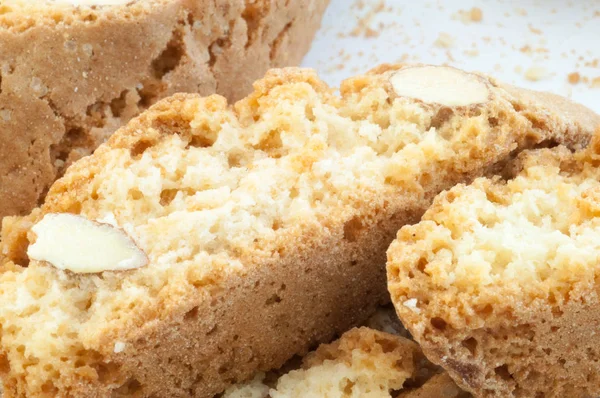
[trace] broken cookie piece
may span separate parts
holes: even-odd
[[[600,235],[600,136],[587,149],[574,154],[563,147],[525,152],[507,167],[508,181],[497,178],[481,178],[469,185],[459,185],[438,196],[418,224],[402,228],[388,251],[388,267],[389,290],[399,316],[431,361],[442,366],[460,386],[479,397],[595,397],[600,395],[600,342],[599,325]]]
[[[264,373],[258,375],[250,382],[232,387],[224,394],[223,398],[280,398],[303,397],[336,398],[341,397],[356,398],[371,397],[376,398],[408,397],[447,398],[467,397],[468,395],[460,390],[449,377],[439,374],[440,370],[425,359],[417,344],[407,338],[364,327],[349,330],[333,343],[321,345],[317,350],[308,354],[302,361],[301,367],[283,374],[275,380],[266,380]]]

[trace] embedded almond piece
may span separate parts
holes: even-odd
[[[60,269],[67,270],[77,273],[96,273],[106,271],[128,270],[144,266],[149,262],[146,255],[125,232],[108,224],[98,223],[77,215],[63,213],[55,214],[51,213],[45,215],[43,219],[32,227],[32,231],[37,235],[36,242],[29,246],[27,253],[30,259],[47,262]]]
[[[402,69],[391,76],[390,82],[397,96],[412,98],[428,103],[434,103],[450,107],[465,106],[487,102],[490,97],[490,91],[486,82],[480,77],[451,67],[439,66],[421,66]]]

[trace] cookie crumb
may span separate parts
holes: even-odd
[[[481,9],[476,7],[473,7],[470,11],[470,17],[471,21],[475,22],[479,22],[482,21],[483,17],[483,13]]]
[[[367,38],[374,38],[379,36],[380,32],[371,28],[367,27],[365,31],[365,35],[363,35]]]
[[[453,15],[453,19],[457,19],[466,24],[473,23],[481,22],[483,18],[483,13],[481,9],[474,6],[471,10],[460,10],[455,14]]]
[[[522,16],[527,16],[528,14],[526,10],[522,8],[519,8],[515,9],[516,14]]]
[[[532,66],[525,71],[525,78],[530,81],[538,81],[546,79],[548,76],[548,72],[544,67],[538,66]]]
[[[441,48],[449,48],[453,47],[454,43],[454,38],[448,34],[443,32],[441,32],[436,40],[435,39],[434,45]]]
[[[580,81],[580,76],[578,72],[573,72],[568,75],[568,79],[569,83],[574,85],[579,83]]]
[[[537,35],[540,35],[544,33],[541,30],[534,27],[530,24],[529,23],[528,27],[531,32]]]

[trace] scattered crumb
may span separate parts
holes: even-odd
[[[527,16],[528,14],[526,10],[522,8],[519,8],[515,9],[516,14],[522,16]]]
[[[534,27],[530,24],[529,23],[528,27],[531,32],[535,34],[540,35],[543,33],[541,30]]]
[[[364,36],[367,38],[371,38],[378,37],[380,33],[380,31],[375,30],[368,27],[367,26]]]
[[[591,81],[591,83],[590,87],[593,88],[600,88],[600,76],[595,78],[594,77]]]
[[[568,75],[568,80],[570,84],[578,84],[580,81],[580,76],[578,72],[573,72]]]
[[[483,14],[480,8],[475,7],[471,9],[470,14],[471,21],[475,22],[479,22],[482,21],[483,17]]]
[[[464,54],[468,56],[475,57],[479,55],[479,51],[476,49],[469,49],[471,50],[467,50],[463,51]]]
[[[483,18],[483,13],[481,9],[474,6],[471,10],[460,10],[451,17],[458,20],[459,20],[466,24],[474,22],[481,22]]]
[[[443,32],[441,32],[436,40],[435,39],[434,45],[441,48],[451,48],[454,44],[454,38],[448,34]]]
[[[546,79],[549,75],[547,70],[543,67],[539,66],[532,66],[526,70],[524,75],[527,80],[534,81],[538,81]]]
[[[522,73],[523,69],[521,65],[516,65],[514,69],[515,73],[520,74]]]
[[[528,45],[526,45],[519,49],[520,52],[527,54],[531,54],[532,52],[532,50],[530,46]]]
[[[373,8],[368,11],[363,17],[359,18],[356,25],[352,30],[349,35],[353,37],[358,37],[373,38],[379,36],[380,32],[370,27],[371,22],[374,17],[378,14],[386,10],[385,0],[381,0],[375,4]],[[362,0],[357,1],[354,5],[357,9],[362,10],[364,7]]]
[[[597,68],[599,67],[600,60],[599,59],[595,59],[591,61],[586,61],[584,64],[584,66],[588,67]]]

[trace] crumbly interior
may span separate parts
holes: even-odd
[[[464,109],[450,109],[397,97],[390,90],[388,82],[392,69],[350,79],[342,85],[339,97],[310,71],[293,69],[274,71],[256,85],[254,94],[230,107],[222,97],[177,96],[158,105],[120,131],[90,157],[75,163],[50,190],[43,208],[22,219],[9,219],[4,222],[2,252],[6,259],[0,273],[0,365],[0,371],[16,375],[33,391],[56,392],[64,375],[94,379],[98,376],[97,362],[109,355],[153,314],[164,320],[191,297],[207,297],[220,280],[243,273],[266,259],[284,255],[300,241],[323,234],[323,228],[342,232],[350,240],[364,217],[388,206],[401,207],[424,196],[457,175],[467,175],[503,159],[528,133],[545,135],[515,109],[502,89],[494,89],[491,103]],[[69,212],[121,227],[149,257],[149,265],[137,270],[77,276],[26,258],[24,251],[34,236],[28,230],[44,213]],[[577,233],[587,240],[589,235],[583,230]],[[433,231],[447,240],[448,233]],[[550,193],[540,196],[540,206]]]
[[[523,171],[508,181],[479,179],[469,186],[458,186],[439,196],[418,225],[403,227],[388,253],[388,271],[392,281],[390,287],[398,302],[420,317],[436,317],[435,326],[442,327],[446,323],[458,328],[466,326],[475,327],[486,319],[513,311],[521,312],[545,305],[560,306],[577,297],[594,285],[600,273],[599,263],[600,205],[600,174],[595,164],[586,153],[573,156],[564,147],[554,151],[544,150],[525,157]],[[573,163],[577,157],[582,164]]]

